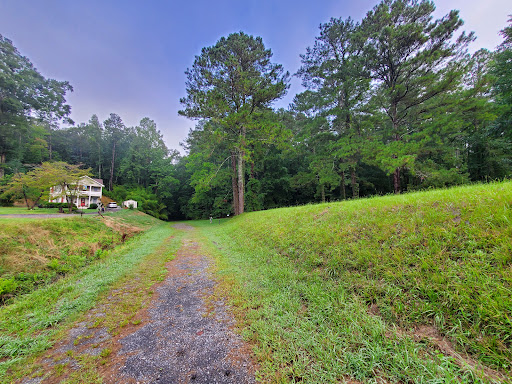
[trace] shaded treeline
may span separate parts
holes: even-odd
[[[102,178],[113,199],[133,198],[146,201],[146,211],[160,218],[206,218],[285,206],[455,185],[510,177],[512,170],[512,30],[510,26],[501,31],[505,41],[493,52],[481,50],[469,55],[466,46],[476,38],[461,31],[463,23],[456,10],[437,20],[433,18],[434,4],[428,1],[385,0],[369,11],[363,20],[333,19],[321,26],[314,45],[301,55],[302,65],[297,74],[306,90],[297,95],[288,110],[274,110],[271,103],[285,95],[289,85],[289,74],[279,65],[271,62],[272,52],[265,47],[261,38],[235,33],[202,50],[187,73],[186,96],[181,101],[183,108],[180,114],[198,121],[184,142],[185,157],[167,148],[154,122],[146,117],[135,127],[125,127],[120,116],[113,114],[102,123],[94,115],[89,122],[58,130],[58,123],[70,113],[63,97],[69,85],[42,78],[42,86],[54,100],[46,103],[22,98],[31,93],[18,91],[34,83],[20,80],[21,69],[11,81],[2,71],[2,106],[0,118],[0,165],[7,175],[21,171],[46,160],[59,160],[91,167],[94,176]],[[36,72],[26,58],[17,60]]]
[[[348,19],[333,19],[322,25],[313,47],[307,48],[296,76],[300,77],[306,90],[295,97],[288,110],[271,110],[270,103],[283,95],[276,88],[289,80],[286,73],[272,72],[270,51],[260,47],[261,55],[251,61],[240,46],[251,47],[257,39],[238,32],[202,51],[188,71],[187,97],[181,100],[185,109],[179,113],[200,120],[186,140],[188,155],[180,160],[179,177],[194,188],[191,199],[183,200],[180,210],[188,217],[224,216],[238,210],[232,202],[240,185],[245,187],[245,211],[389,193],[448,186],[510,177],[512,168],[511,93],[511,28],[507,27],[501,32],[505,40],[493,53],[483,49],[469,55],[467,45],[475,39],[474,35],[459,31],[463,24],[456,10],[437,20],[433,19],[434,3],[427,1],[384,1],[371,10],[361,22]],[[244,183],[236,181],[240,174],[240,158],[247,165],[243,168]],[[280,76],[268,81],[269,72]],[[262,91],[268,99],[261,104]]]

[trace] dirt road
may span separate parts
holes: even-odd
[[[193,227],[181,224],[176,228],[186,232],[182,246],[175,259],[167,263],[167,275],[164,281],[153,287],[155,293],[146,307],[137,313],[130,325],[117,334],[112,335],[106,327],[93,326],[94,321],[113,308],[101,307],[91,310],[88,316],[90,320],[77,324],[63,341],[59,342],[40,362],[45,369],[36,376],[24,379],[23,384],[75,382],[88,381],[102,383],[254,383],[255,366],[251,360],[249,348],[233,330],[235,324],[225,303],[213,296],[215,281],[210,268],[214,262],[202,251]],[[56,375],[59,365],[75,372],[85,368],[87,364],[95,365],[94,374],[80,375],[69,373]],[[113,292],[112,301],[116,300]],[[75,377],[76,381],[69,379]]]

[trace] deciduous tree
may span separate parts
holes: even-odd
[[[73,89],[68,82],[51,79],[47,79],[40,74],[27,57],[22,56],[10,40],[0,35],[0,177],[4,176],[4,164],[9,161],[9,157],[19,153],[19,147],[25,144],[24,140],[36,121],[44,122],[48,126],[61,119],[67,118],[71,110],[70,106],[66,104],[65,94]]]

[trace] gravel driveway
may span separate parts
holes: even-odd
[[[183,245],[176,258],[167,265],[169,273],[165,281],[156,290],[157,295],[147,313],[148,323],[131,334],[119,340],[121,347],[117,356],[125,359],[124,363],[105,380],[109,383],[131,382],[148,383],[239,383],[254,383],[254,368],[249,355],[249,351],[239,336],[232,331],[234,322],[222,301],[210,302],[208,298],[212,295],[215,282],[208,270],[212,262],[209,258],[201,254],[198,243],[186,238]],[[180,230],[195,231],[192,227],[180,225]]]
[[[151,383],[180,384],[184,383],[221,384],[255,384],[255,365],[251,359],[251,349],[234,330],[235,323],[225,303],[213,295],[216,282],[210,268],[214,262],[201,252],[201,246],[194,235],[195,228],[179,223],[175,228],[186,231],[182,246],[174,259],[166,264],[168,272],[164,281],[154,286],[154,293],[148,306],[137,313],[136,318],[141,320],[139,325],[129,327],[119,334],[111,335],[105,327],[90,326],[94,319],[104,315],[106,309],[101,306],[90,311],[88,317],[92,320],[79,323],[69,331],[67,336],[40,360],[41,371],[20,382],[24,384],[59,383],[66,378],[45,374],[56,370],[58,365],[66,365],[79,372],[84,361],[92,356],[99,356],[108,345],[110,356],[98,369],[100,376],[91,383]],[[111,297],[115,303],[115,291]]]

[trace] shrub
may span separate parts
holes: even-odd
[[[89,209],[96,209],[98,208],[98,204],[94,203],[91,203],[89,207]]]
[[[5,294],[11,293],[16,290],[16,289],[18,285],[15,280],[14,278],[8,279],[0,278],[0,296],[1,296]]]
[[[38,205],[39,208],[66,208],[69,206],[67,205],[69,204],[65,203],[45,202]]]

